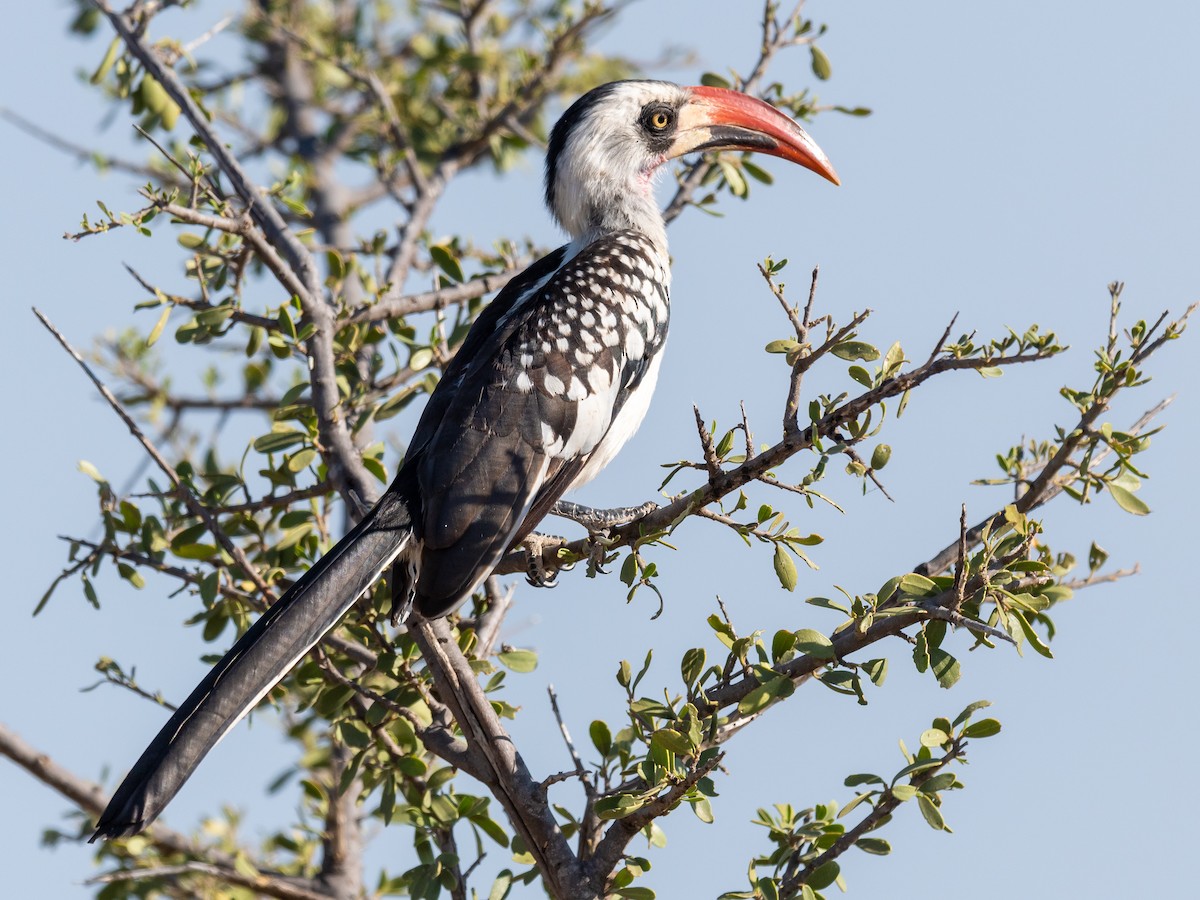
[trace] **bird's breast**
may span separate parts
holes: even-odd
[[[587,478],[599,471],[637,428],[645,414],[657,371],[657,358],[665,343],[669,320],[669,268],[664,254],[652,240],[636,232],[619,232],[591,243],[569,258],[538,290],[529,296],[524,308],[513,313],[521,320],[498,365],[505,391],[516,391],[534,402],[527,407],[534,412],[522,427],[528,441],[547,456],[565,460],[587,458]]]

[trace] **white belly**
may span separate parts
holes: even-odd
[[[655,387],[663,353],[661,349],[651,360],[637,389],[621,408],[610,427],[593,452],[578,478],[573,481],[572,489],[591,481],[616,455],[639,428],[648,410]]]

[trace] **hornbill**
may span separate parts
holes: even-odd
[[[545,166],[545,201],[571,239],[511,281],[479,316],[431,394],[396,477],[371,511],[250,627],[172,715],[125,778],[100,818],[91,840],[136,834],[155,820],[209,750],[329,631],[388,568],[396,621],[414,609],[423,617],[446,616],[474,592],[509,548],[525,540],[565,491],[593,479],[637,429],[647,411],[667,334],[670,272],[664,221],[651,187],[664,162],[687,153],[710,150],[759,151],[795,162],[839,184],[828,158],[792,119],[761,100],[730,90],[655,81],[622,81],[596,87],[568,108],[551,132]]]

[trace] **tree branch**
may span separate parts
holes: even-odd
[[[185,836],[156,822],[146,830],[145,837],[155,847],[165,853],[204,858],[209,862],[197,864],[212,866],[207,872],[230,883],[254,888],[263,895],[290,900],[326,900],[325,895],[312,890],[310,882],[276,873],[261,873],[250,882],[233,868],[233,860],[214,849],[201,847]],[[4,725],[0,723],[0,754],[64,797],[94,819],[104,810],[110,798],[99,784],[84,780],[33,747]]]
[[[267,245],[281,255],[294,277],[287,280],[294,285],[306,318],[316,329],[305,345],[305,350],[310,360],[313,399],[324,455],[333,482],[346,497],[353,491],[364,497],[369,495],[374,483],[355,447],[344,417],[339,411],[340,399],[337,382],[334,336],[336,329],[332,308],[323,300],[321,280],[314,258],[289,229],[279,212],[250,180],[233,154],[215,132],[206,116],[187,89],[148,43],[138,22],[112,10],[106,0],[90,0],[107,17],[130,51],[180,108],[239,195],[266,239],[255,247],[265,252],[264,262],[271,267],[276,253],[265,250]],[[258,240],[252,231],[245,236],[254,245]]]
[[[420,649],[443,701],[451,708],[483,773],[482,781],[502,805],[529,852],[534,856],[550,896],[587,900],[598,896],[585,877],[553,814],[510,737],[502,726],[468,662],[460,651],[444,619],[432,620],[410,619],[409,631]]]

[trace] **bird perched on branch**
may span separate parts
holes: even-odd
[[[647,411],[668,332],[670,270],[664,222],[651,187],[664,162],[691,152],[714,150],[758,151],[790,160],[838,184],[838,178],[823,152],[794,121],[765,102],[735,91],[651,81],[623,81],[597,87],[573,103],[552,130],[546,159],[545,200],[571,239],[510,282],[478,318],[429,399],[394,482],[362,520],[256,621],[177,709],[128,774],[99,820],[93,840],[135,834],[153,822],[211,748],[344,617],[361,595],[390,568],[394,616],[446,616],[474,592],[508,549],[524,540],[566,491],[593,478],[635,432]]]

